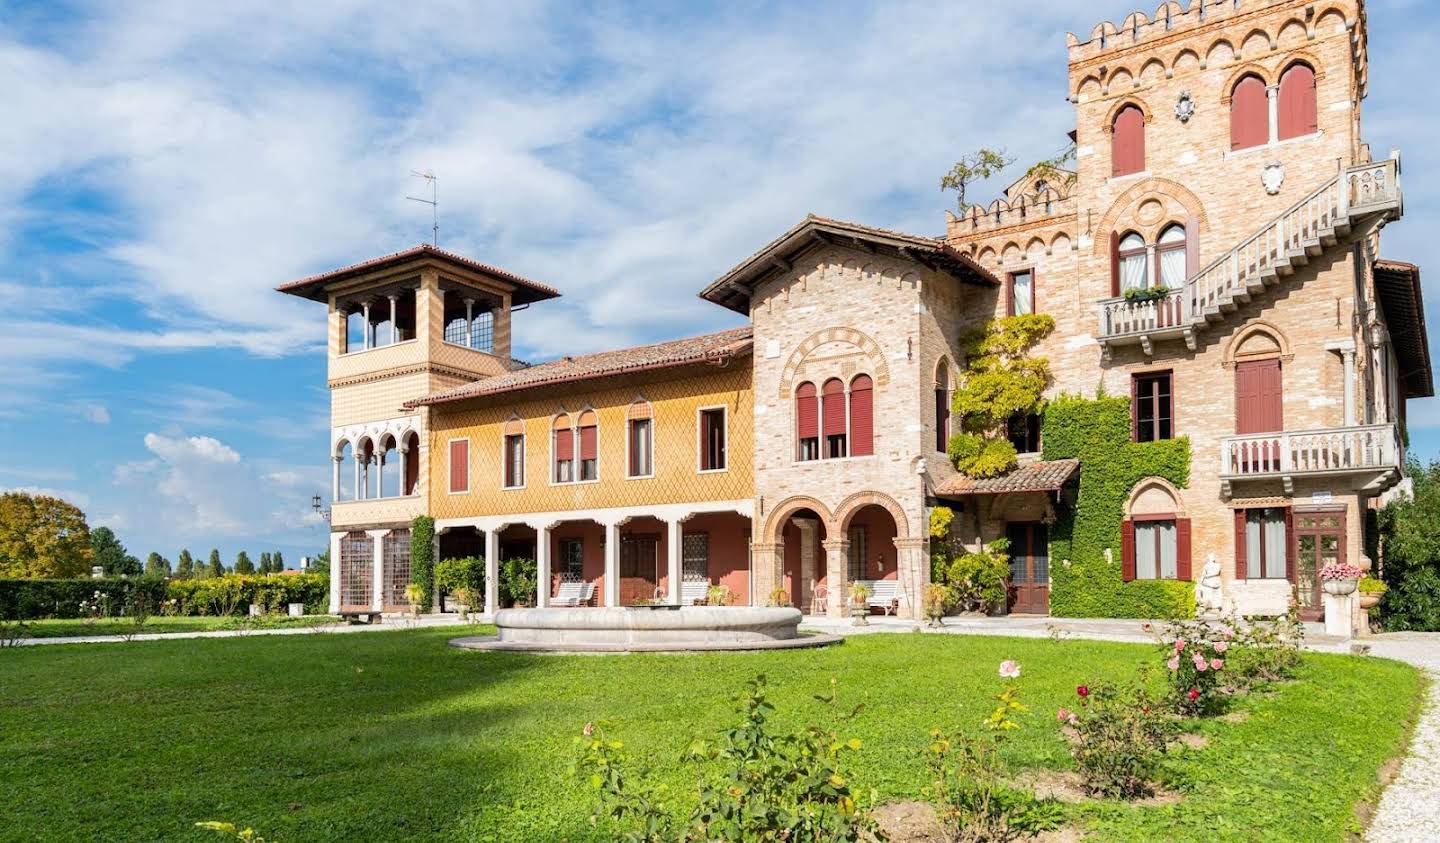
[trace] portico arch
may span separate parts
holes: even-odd
[[[848,530],[852,519],[864,507],[874,505],[887,510],[896,523],[897,538],[906,538],[910,535],[908,519],[904,510],[893,498],[883,493],[874,491],[864,491],[853,494],[845,499],[836,509],[835,520],[838,524],[842,534]]]

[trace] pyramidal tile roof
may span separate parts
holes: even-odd
[[[1044,492],[1055,491],[1063,487],[1080,468],[1079,459],[1062,459],[1049,461],[1040,461],[1020,466],[1005,475],[991,478],[976,478],[961,474],[950,478],[937,485],[935,492],[937,496],[948,497],[1025,492]]]

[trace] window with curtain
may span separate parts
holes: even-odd
[[[1117,256],[1119,268],[1120,294],[1124,295],[1129,290],[1141,290],[1149,287],[1148,268],[1148,249],[1143,237],[1139,233],[1131,232],[1120,239]]]
[[[725,412],[721,407],[702,410],[699,417],[701,450],[700,470],[705,471],[717,471],[725,469],[727,465],[726,447],[727,439]]]
[[[516,488],[521,487],[525,484],[524,465],[525,442],[523,433],[518,434],[512,433],[506,435],[504,441],[504,454],[505,462],[504,479],[506,488]]]
[[[1034,313],[1034,275],[1032,270],[1022,270],[1010,274],[1009,315],[1025,315]]]
[[[578,434],[580,451],[579,460],[579,480],[584,481],[592,481],[598,479],[598,428],[596,414],[592,411],[585,411],[579,418]]]
[[[632,418],[629,423],[629,477],[650,477],[653,473],[653,449],[652,418]]]
[[[571,427],[568,415],[563,415],[553,420],[552,449],[554,464],[552,477],[554,482],[565,483],[574,481],[575,443],[574,431]]]
[[[1137,579],[1175,579],[1178,575],[1177,531],[1175,520],[1150,520],[1135,522],[1135,575]]]
[[[796,389],[797,459],[801,461],[815,460],[820,458],[819,437],[820,433],[818,399],[814,383],[804,382]]]
[[[1285,512],[1283,508],[1248,509],[1245,516],[1245,535],[1246,577],[1250,579],[1274,578],[1284,580],[1287,576],[1287,541]]]
[[[1158,286],[1170,289],[1179,289],[1183,287],[1187,276],[1186,230],[1183,225],[1176,223],[1170,225],[1163,230],[1156,244],[1156,256]]]

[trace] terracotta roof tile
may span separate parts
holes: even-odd
[[[406,403],[406,408],[438,404],[562,383],[580,381],[710,361],[721,361],[750,352],[753,330],[749,326],[711,334],[634,347],[566,357],[487,378]]]
[[[478,273],[490,275],[520,288],[514,298],[516,304],[538,301],[557,297],[561,294],[549,285],[523,277],[503,269],[425,243],[407,249],[333,270],[288,282],[277,287],[277,291],[308,298],[324,301],[324,288],[333,282],[421,257],[432,257]]]
[[[1061,460],[1043,461],[1022,465],[1005,475],[993,478],[975,478],[961,474],[940,483],[935,490],[936,496],[949,497],[1027,492],[1045,492],[1058,490],[1078,472],[1081,462],[1077,459],[1063,459]]]

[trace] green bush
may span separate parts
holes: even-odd
[[[410,582],[420,587],[423,592],[423,598],[420,604],[419,612],[428,612],[433,604],[436,586],[435,579],[435,548],[434,519],[423,515],[414,518],[411,525],[411,536],[410,545],[411,561]]]
[[[1104,682],[1077,688],[1078,709],[1060,708],[1056,714],[1061,726],[1075,730],[1070,752],[1090,794],[1131,799],[1150,795],[1168,744],[1177,729],[1177,723],[1165,708],[1142,685],[1130,684],[1122,686]]]
[[[194,580],[174,580],[169,583],[167,599],[175,600],[173,612],[180,615],[231,615],[248,613],[249,604],[258,604],[267,612],[282,612],[289,603],[304,603],[308,614],[326,611],[328,600],[328,578],[314,574],[283,574],[264,576],[233,575]]]
[[[1381,623],[1387,631],[1405,630],[1440,631],[1440,461],[1433,461],[1423,467],[1417,462],[1408,463],[1406,470],[1414,485],[1412,498],[1399,498],[1381,510],[1377,518],[1378,532],[1383,541],[1382,565],[1383,579],[1389,587],[1378,607]]]
[[[538,570],[536,562],[530,559],[516,558],[503,560],[500,565],[500,586],[502,602],[511,605],[519,604],[534,605],[538,589]]]
[[[952,589],[960,605],[968,609],[972,608],[983,612],[1005,604],[1006,596],[1006,582],[1009,572],[1008,539],[999,539],[988,544],[979,552],[965,554],[953,560],[946,569],[946,582]]]
[[[1050,534],[1051,614],[1060,617],[1174,618],[1194,616],[1193,583],[1162,580],[1123,581],[1121,569],[1121,526],[1128,497],[1135,484],[1147,477],[1158,476],[1183,489],[1189,484],[1190,444],[1187,438],[1141,443],[1131,442],[1129,398],[1061,396],[1047,404],[1043,420],[1042,445],[1044,460],[1075,458],[1082,460],[1077,505],[1060,512]]]
[[[474,611],[478,611],[483,606],[485,589],[485,560],[474,557],[444,559],[435,568],[435,587],[442,593],[456,596]]]
[[[46,618],[76,619],[83,616],[82,604],[95,600],[111,608],[111,614],[121,614],[121,608],[129,603],[136,592],[145,592],[150,606],[159,606],[166,598],[166,579],[155,577],[109,577],[105,578],[41,579],[0,579],[0,620],[30,620]]]

